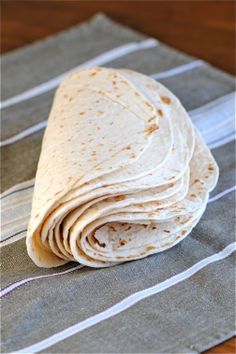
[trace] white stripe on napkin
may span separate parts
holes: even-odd
[[[18,184],[12,187],[5,191],[1,194],[0,195],[0,199],[2,200],[6,198],[12,197],[12,198],[16,197],[14,195],[22,191],[30,188],[34,186],[34,179],[32,179]]]
[[[73,325],[43,340],[22,349],[14,352],[15,354],[20,353],[36,353],[52,346],[59,342],[60,342],[97,324],[121,313],[130,308],[139,302],[149,297],[157,294],[178,284],[191,277],[210,264],[224,259],[232,254],[235,250],[236,242],[233,242],[226,247],[221,251],[203,259],[184,271],[163,281],[153,286],[132,294],[116,304],[99,313]]]
[[[16,143],[16,142],[21,140],[45,128],[46,128],[47,123],[46,119],[45,121],[42,121],[30,127],[11,137],[0,142],[0,147],[3,147],[12,144]]]
[[[83,265],[77,265],[79,266],[75,266],[64,271],[57,272],[49,274],[32,277],[26,278],[15,282],[2,289],[0,292],[0,298],[4,297],[5,296],[15,290],[15,289],[20,287],[26,284],[36,280],[48,278],[62,275],[75,271],[75,270],[83,268]]]
[[[231,187],[226,189],[226,190],[223,191],[212,197],[208,200],[208,203],[211,203],[217,201],[217,200],[222,198],[224,196],[232,192],[236,191],[236,185],[235,185]]]
[[[22,229],[24,230],[21,230],[9,236],[8,237],[6,240],[2,240],[0,241],[1,243],[1,247],[7,246],[8,245],[12,243],[14,243],[26,237],[26,235],[27,229]]]
[[[200,67],[207,64],[207,63],[202,60],[196,60],[189,63],[181,65],[175,68],[170,69],[162,72],[156,73],[151,75],[151,77],[157,80],[165,79],[170,77],[178,75],[186,72]]]
[[[1,211],[5,213],[7,211],[11,211],[13,207],[17,207],[26,205],[26,203],[31,202],[32,198],[32,189],[30,189],[29,188],[27,196],[23,195],[23,198],[18,198],[11,200],[4,201],[4,205],[2,207]],[[17,201],[17,205],[16,203]]]
[[[210,111],[213,107],[214,109],[214,101],[211,101],[205,105],[195,109],[190,112],[193,112],[195,116],[196,115],[202,113],[203,109],[205,111],[207,107]],[[222,104],[228,100],[234,99],[235,101],[235,91],[234,91],[230,93],[220,97],[217,100],[219,104]]]
[[[220,147],[229,143],[230,142],[234,141],[236,138],[236,136],[235,131],[234,131],[229,134],[228,134],[220,139],[218,139],[210,143],[209,147],[210,149],[214,149]]]
[[[54,89],[63,81],[66,76],[72,72],[81,68],[88,67],[99,66],[107,63],[133,52],[145,49],[156,47],[159,43],[156,39],[150,38],[149,39],[136,43],[134,42],[123,45],[103,53],[95,57],[60,75],[50,80],[24,92],[20,94],[10,98],[0,103],[0,109],[2,109],[16,104],[27,100],[34,97],[50,91]]]
[[[235,91],[228,94],[220,97],[215,100],[211,101],[208,103],[189,112],[192,118],[194,123],[198,124],[198,127],[201,131],[210,129],[214,125],[216,121],[222,121],[230,116],[234,118],[235,112]]]

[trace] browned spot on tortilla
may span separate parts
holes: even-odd
[[[119,240],[119,242],[120,246],[124,246],[126,243],[126,241],[124,240]]]
[[[195,179],[193,183],[194,184],[199,182],[199,179]]]
[[[39,216],[39,214],[37,214],[36,213],[35,218],[38,218]]]
[[[144,101],[145,105],[149,107],[152,107],[150,103],[148,101]]]
[[[94,242],[100,246],[100,247],[105,248],[106,246],[106,244],[105,243],[101,243],[97,240],[95,236],[93,234]]]
[[[158,125],[156,124],[152,124],[146,131],[147,135],[149,135],[153,132],[158,129]]]
[[[164,247],[169,246],[173,244],[170,243],[167,243],[162,246]]]
[[[155,250],[157,248],[153,246],[149,246],[144,249],[147,251]]]
[[[181,235],[185,235],[187,232],[187,230],[183,230],[181,233]]]
[[[115,196],[114,199],[116,201],[121,201],[126,199],[126,197],[122,195],[118,196]]]
[[[73,99],[73,97],[69,97],[68,101],[69,99],[70,103]]]
[[[208,166],[208,170],[210,171],[214,171],[214,167],[210,164]]]
[[[98,125],[97,130],[101,130],[101,129]]]
[[[118,230],[114,229],[116,228],[111,225],[109,225],[109,227],[112,231],[116,232]]]
[[[124,259],[126,257],[116,256],[116,259]]]
[[[149,118],[148,122],[150,122],[156,119],[156,116],[151,116],[153,117]]]
[[[93,72],[89,75],[91,76],[95,76],[97,73],[98,72]]]
[[[78,114],[83,115],[85,114],[85,112],[81,112]]]
[[[129,150],[131,149],[131,146],[129,145],[124,149]]]
[[[170,98],[166,96],[162,96],[161,98],[162,102],[166,104],[170,104],[171,102]]]
[[[190,197],[194,197],[195,199],[196,195],[195,194],[191,194]]]
[[[156,226],[152,226],[153,231],[154,229],[158,229],[157,228]]]
[[[158,109],[157,112],[162,118],[163,115],[163,111],[160,109]]]
[[[65,125],[60,125],[60,128],[63,128],[64,126]]]
[[[59,193],[60,195],[60,191],[59,191],[55,193],[54,196],[58,195]]]
[[[129,226],[124,230],[127,231],[131,229],[131,226]]]
[[[170,231],[168,230],[162,230],[166,233],[170,233]]]
[[[137,92],[135,92],[136,97],[137,96],[139,96],[141,95]]]
[[[132,153],[131,158],[135,159],[133,158],[136,158],[135,154],[133,154]]]
[[[96,155],[96,151],[93,151],[92,154],[92,156],[95,156]]]

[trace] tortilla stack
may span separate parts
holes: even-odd
[[[31,216],[26,240],[28,253],[38,267],[55,267],[73,261],[92,267],[107,267],[123,262],[141,258],[169,249],[185,238],[198,223],[205,210],[210,192],[216,185],[218,177],[218,167],[212,155],[178,99],[165,87],[151,78],[136,72],[124,69],[91,68],[73,72],[58,88],[49,117],[37,170]]]

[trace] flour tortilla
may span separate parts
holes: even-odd
[[[189,234],[205,210],[209,193],[215,186],[218,176],[218,168],[209,150],[192,124],[186,112],[177,98],[161,84],[141,74],[124,69],[120,70],[101,68],[93,68],[79,71],[69,76],[57,90],[43,142],[36,178],[31,216],[27,236],[27,250],[33,261],[40,267],[55,267],[73,260],[92,267],[106,267],[130,260],[144,257],[172,247]]]

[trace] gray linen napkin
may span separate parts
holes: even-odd
[[[234,263],[231,254],[234,249],[235,174],[234,169],[234,81],[231,76],[203,62],[172,49],[163,44],[113,22],[103,15],[99,14],[86,23],[34,44],[2,56],[3,77],[2,84],[2,134],[1,138],[2,176],[2,261],[2,352],[10,352],[22,349],[22,352],[80,353],[198,353],[234,335]],[[161,81],[180,98],[209,145],[220,167],[220,178],[203,218],[188,238],[169,251],[140,260],[105,269],[96,270],[71,264],[55,269],[38,269],[26,255],[25,238],[31,203],[33,180],[25,182],[35,176],[43,133],[55,89],[62,75],[81,64],[128,68],[152,75]]]

